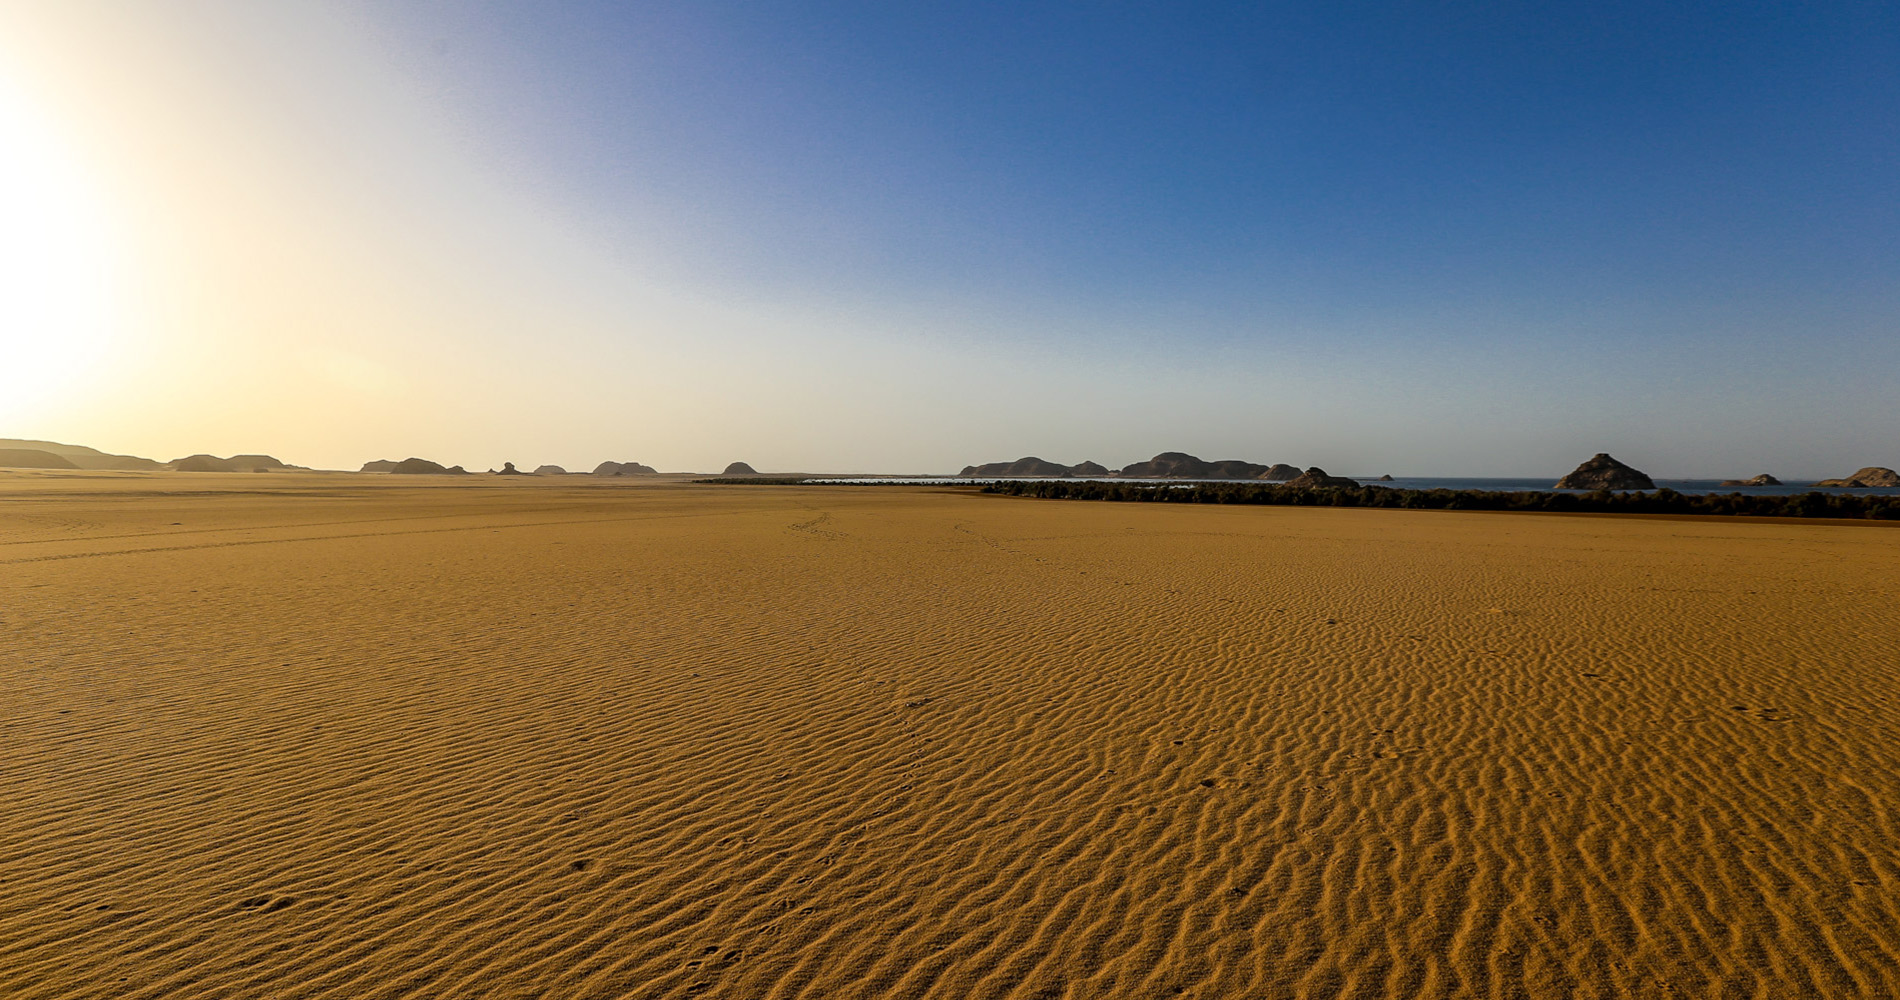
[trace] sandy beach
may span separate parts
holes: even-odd
[[[0,996],[15,998],[1145,998],[1879,997],[1900,995],[1900,531],[1880,525],[1036,501],[933,488],[726,486],[556,478],[0,473]]]

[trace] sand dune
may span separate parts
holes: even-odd
[[[1900,992],[1900,529],[1863,526],[1396,511],[1067,503],[882,487],[734,488],[641,478],[410,479],[264,474],[225,479],[0,474],[0,997],[731,997],[1876,997]]]

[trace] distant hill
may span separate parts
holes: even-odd
[[[746,462],[733,462],[726,467],[722,475],[729,476],[755,476],[759,474]]]
[[[373,460],[364,464],[359,471],[365,473],[393,473],[399,463],[394,460]]]
[[[261,472],[296,469],[302,468],[288,465],[269,455],[236,455],[226,459],[206,454],[198,454],[176,460],[167,464],[173,471],[190,472]]]
[[[1098,478],[1113,476],[1139,478],[1247,479],[1290,480],[1303,474],[1298,468],[1282,464],[1267,466],[1237,460],[1205,461],[1186,453],[1164,452],[1145,462],[1138,462],[1115,472],[1093,461],[1085,461],[1073,466],[1065,466],[1031,456],[1012,461],[966,466],[958,475],[964,477],[995,478],[1058,478],[1075,477]]]
[[[1116,475],[1132,478],[1252,479],[1268,478],[1267,474],[1277,468],[1236,460],[1205,461],[1186,453],[1164,452],[1145,462],[1135,463],[1120,470]]]
[[[601,463],[592,473],[598,476],[615,476],[658,475],[657,469],[636,462],[618,463],[609,461]]]
[[[1071,468],[1034,457],[1025,457],[1012,462],[999,462],[965,467],[958,475],[968,477],[1002,478],[1007,477],[1029,477],[1040,478],[1067,477],[1073,474]]]
[[[533,475],[567,475],[567,470],[557,465],[542,465],[534,470]]]
[[[1256,477],[1262,480],[1283,482],[1295,479],[1302,475],[1302,471],[1296,467],[1282,463],[1275,463],[1266,472]],[[1384,478],[1390,480],[1389,476]]]
[[[157,470],[163,467],[160,463],[151,459],[132,456],[108,454],[93,448],[47,441],[23,439],[0,439],[0,449],[38,451],[45,452],[64,458],[74,467],[82,469],[136,470]]]
[[[9,468],[50,469],[79,469],[77,465],[65,456],[38,449],[10,448],[0,448],[0,467]]]
[[[1864,467],[1851,475],[1840,479],[1829,479],[1816,482],[1814,486],[1826,488],[1887,488],[1900,486],[1900,474],[1891,469],[1880,467]]]
[[[446,467],[431,461],[415,457],[411,457],[395,464],[390,471],[396,474],[464,475],[469,474],[461,465]]]

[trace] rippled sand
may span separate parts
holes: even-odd
[[[1062,503],[905,488],[783,488],[550,480],[0,474],[0,997],[305,998],[1881,997],[1900,993],[1900,530],[1861,526],[1418,512]]]

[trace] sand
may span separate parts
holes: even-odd
[[[0,474],[0,995],[8,998],[1229,997],[1883,997],[1900,991],[1900,529],[1791,523],[1038,501],[926,489],[292,475],[47,474]]]

